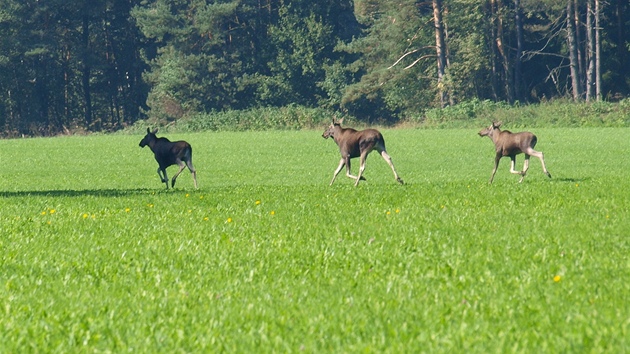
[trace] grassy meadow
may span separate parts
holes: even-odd
[[[289,131],[168,134],[171,140],[185,139],[192,144],[200,189],[195,190],[188,170],[181,174],[174,190],[165,190],[156,173],[157,165],[150,150],[137,147],[141,137],[123,135],[0,140],[0,332],[0,353],[78,352],[147,353],[207,352],[378,353],[630,352],[630,128],[537,128],[538,150],[543,151],[552,180],[545,176],[536,157],[531,159],[529,173],[522,184],[509,171],[509,159],[503,159],[492,185],[488,185],[494,154],[492,142],[469,129],[429,130],[405,129],[383,130],[389,153],[406,185],[397,185],[387,164],[375,152],[368,158],[364,181],[356,188],[342,172],[333,186],[327,186],[340,159],[334,141],[321,139],[321,131]]]

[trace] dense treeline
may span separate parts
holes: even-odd
[[[147,116],[166,122],[201,113],[293,106],[316,107],[354,116],[367,122],[405,120],[424,111],[474,100],[529,104],[561,97],[577,101],[614,100],[628,96],[630,83],[628,71],[630,17],[628,0],[436,0],[426,1],[404,0],[393,2],[371,0],[139,0],[0,0],[0,123],[6,136],[51,134],[66,130],[117,130]]]

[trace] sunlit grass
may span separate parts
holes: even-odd
[[[629,131],[625,129],[536,129],[553,180],[543,175],[538,160],[532,159],[528,176],[522,184],[509,171],[509,160],[502,161],[492,186],[488,185],[493,159],[493,144],[470,130],[384,130],[388,150],[405,185],[398,185],[386,163],[375,154],[369,157],[364,181],[357,188],[342,174],[331,188],[328,184],[339,159],[336,145],[318,132],[209,133],[168,136],[192,143],[200,188],[195,191],[189,172],[182,172],[174,190],[165,191],[150,150],[137,147],[141,136],[103,136],[0,141],[1,180],[0,249],[0,351],[5,352],[365,352],[624,352],[630,346],[630,261],[630,224]]]

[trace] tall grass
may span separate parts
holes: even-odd
[[[529,174],[521,185],[503,160],[493,185],[486,184],[492,168],[493,146],[470,129],[436,130],[407,129],[383,130],[388,149],[406,185],[397,185],[388,166],[376,155],[370,156],[365,174],[367,181],[354,188],[350,179],[340,176],[332,187],[327,186],[339,157],[335,143],[322,139],[320,131],[286,131],[171,134],[170,139],[187,139],[192,145],[201,189],[195,191],[188,171],[180,175],[176,190],[163,190],[151,152],[137,147],[141,136],[122,135],[0,141],[1,180],[0,249],[0,352],[431,352],[627,352],[630,348],[630,264],[627,257],[630,252],[630,196],[628,128],[565,129],[549,128],[535,130],[553,180],[543,175],[538,161],[532,160]]]

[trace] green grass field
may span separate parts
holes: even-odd
[[[321,131],[171,134],[171,140],[185,139],[192,143],[200,188],[195,191],[189,171],[182,172],[175,189],[166,191],[159,180],[151,150],[137,147],[142,136],[101,136],[0,140],[0,302],[0,353],[74,352],[153,353],[197,352],[395,353],[512,352],[619,353],[630,352],[630,132],[628,128],[535,129],[553,180],[543,174],[538,160],[532,157],[529,173],[522,184],[509,171],[509,159],[502,160],[493,185],[488,185],[494,153],[490,139],[477,137],[476,130],[383,130],[388,150],[405,185],[397,185],[387,164],[376,154],[369,155],[365,181],[356,188],[342,173],[332,187],[327,186],[340,158],[334,141],[321,139]]]

